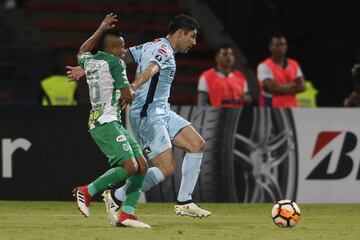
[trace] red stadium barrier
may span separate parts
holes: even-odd
[[[192,68],[192,69],[196,68],[200,69],[204,69],[208,68],[212,66],[213,62],[212,60],[197,60],[193,61],[189,60],[177,60],[176,62],[178,67],[181,68]],[[77,65],[76,57],[75,54],[74,55],[67,57],[63,60],[64,65]],[[190,82],[191,80],[186,79],[182,79],[186,82]]]
[[[83,40],[66,40],[60,39],[58,40],[51,40],[48,42],[50,47],[57,49],[72,49],[74,50],[79,48],[83,42]],[[211,45],[208,44],[203,42],[199,42],[201,43],[197,43],[197,45],[190,51],[211,51],[212,49]],[[129,47],[138,45],[142,43],[143,42],[135,41],[131,41],[133,42],[126,41],[126,47]]]
[[[121,14],[145,14],[174,14],[186,11],[182,7],[176,4],[147,5],[145,4],[128,5],[120,4],[106,4],[88,3],[84,4],[80,3],[60,3],[38,2],[29,2],[24,4],[25,9],[31,11],[66,11],[89,12],[107,13],[111,12]]]
[[[56,31],[60,30],[73,31],[85,30],[89,31],[98,29],[99,23],[95,22],[78,22],[76,23],[72,22],[68,22],[60,20],[41,20],[39,23],[39,27],[43,30]],[[154,23],[119,23],[118,26],[119,30],[128,32],[131,31],[157,32],[165,32],[168,27],[162,24]]]

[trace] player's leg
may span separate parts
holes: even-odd
[[[87,185],[78,187],[73,190],[73,194],[77,199],[79,209],[83,214],[86,218],[90,215],[89,208],[91,197],[98,193],[103,191],[116,185],[127,178],[132,175],[136,172],[136,166],[134,166],[132,158],[124,162],[123,167],[114,167],[110,169],[101,176],[94,181]]]
[[[150,228],[150,226],[137,220],[135,216],[135,210],[137,206],[138,201],[140,197],[140,190],[142,187],[145,176],[148,168],[146,160],[142,153],[140,145],[136,141],[128,132],[126,129],[122,128],[122,131],[127,140],[136,159],[138,167],[137,173],[132,176],[130,176],[127,180],[129,186],[127,190],[125,200],[121,208],[120,214],[118,214],[119,206],[113,200],[110,194],[110,198],[107,194],[111,192],[104,192],[103,194],[108,216],[113,224],[115,224],[118,226],[139,227],[146,228]]]
[[[116,226],[121,227],[125,226],[130,227],[150,228],[150,226],[144,223],[139,221],[135,216],[135,210],[137,206],[138,201],[140,197],[141,192],[140,190],[143,184],[144,179],[144,175],[139,173],[132,176],[128,179],[129,185],[126,195],[124,203],[121,208],[116,224]]]
[[[139,135],[143,141],[144,150],[147,154],[148,158],[152,160],[154,167],[149,168],[146,175],[144,182],[143,191],[147,191],[161,182],[165,180],[165,178],[173,175],[176,165],[174,155],[173,155],[171,139],[169,135],[167,126],[165,121],[164,116],[152,116],[150,122],[147,118],[139,128]]]
[[[199,134],[190,124],[190,123],[173,112],[171,112],[168,124],[169,125],[170,135],[173,139],[173,145],[182,149],[186,152],[182,164],[182,178],[177,200],[177,204],[175,206],[175,213],[182,215],[186,215],[198,217],[205,217],[210,215],[211,213],[198,207],[192,200],[192,194],[199,176],[202,159],[205,146],[205,142]]]
[[[130,146],[120,128],[119,123],[115,122],[111,122],[97,127],[91,130],[90,133],[92,137],[102,152],[109,158],[109,162],[112,167],[104,174],[88,185],[75,188],[73,192],[78,204],[79,209],[87,218],[89,215],[89,208],[91,196],[94,196],[96,193],[101,192],[108,188],[112,187],[116,185],[127,178],[127,177],[136,173],[139,168],[134,155],[130,148]]]
[[[149,168],[145,177],[144,184],[141,190],[144,192],[155,186],[161,182],[164,181],[166,176],[172,176],[175,168],[175,159],[173,155],[171,140],[164,122],[161,120],[154,120],[149,123],[145,121],[139,128],[140,137],[143,141],[144,148],[147,153],[148,157],[153,161],[154,167]],[[123,186],[115,191],[115,197],[119,200],[123,202],[126,191],[128,187],[128,183]]]
[[[173,140],[173,145],[182,149],[186,152],[183,160],[182,167],[182,179],[178,195],[177,202],[184,202],[192,200],[192,193],[194,189],[200,172],[200,168],[204,149],[204,142],[200,136],[192,126],[188,124],[188,126],[182,129],[175,137]]]
[[[141,190],[143,193],[165,180],[165,178],[173,175],[176,166],[175,159],[172,149],[167,149],[162,153],[152,159],[154,167],[149,168],[145,177],[143,186]],[[120,201],[116,204],[119,204],[124,201],[127,190],[129,186],[129,181],[125,185],[115,190],[111,197],[115,197],[115,202]]]
[[[135,157],[138,164],[138,172],[134,175],[127,179],[128,186],[124,203],[122,206],[116,225],[119,226],[139,227],[144,228],[150,228],[150,226],[137,220],[135,216],[135,210],[137,206],[141,193],[141,189],[143,185],[145,176],[147,172],[148,168],[147,162],[143,154],[140,146],[136,140],[130,135],[126,129],[124,129],[124,133],[129,142],[130,145]]]
[[[143,184],[144,179],[145,177],[146,169],[145,167],[145,172],[139,172],[135,175],[131,176],[127,179],[128,185],[129,185],[125,196],[125,200],[120,209],[120,203],[118,206],[115,201],[116,201],[112,195],[110,190],[105,191],[103,194],[105,204],[108,216],[112,224],[122,228],[124,226],[129,227],[146,228],[150,228],[150,226],[138,220],[135,215],[135,209],[136,211],[138,201],[140,197],[141,192],[140,190]],[[142,161],[146,164],[146,161],[144,157],[142,157]]]

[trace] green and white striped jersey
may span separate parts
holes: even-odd
[[[126,75],[126,66],[124,61],[114,55],[100,51],[94,55],[89,52],[87,52],[78,57],[78,63],[85,71],[86,76],[89,89],[90,97],[92,108],[89,119],[89,125],[90,129],[94,128],[98,122],[99,125],[113,121],[121,121],[121,103],[119,100],[121,96],[120,89],[129,87],[130,85]]]

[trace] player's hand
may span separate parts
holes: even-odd
[[[128,103],[124,100],[126,99],[121,98],[121,110],[124,111],[125,111],[125,108],[126,110]]]
[[[132,87],[130,87],[131,99],[132,102],[135,98],[135,92]]]
[[[79,66],[74,67],[70,66],[66,66],[67,70],[67,76],[69,80],[69,82],[74,81],[79,81],[84,75],[85,77],[85,71]]]
[[[117,15],[112,13],[109,14],[108,13],[100,25],[99,28],[100,31],[104,31],[115,27],[115,23],[119,20],[117,20]]]
[[[134,98],[134,91],[130,88],[132,87],[130,87],[126,88],[120,89],[121,93],[121,98],[122,98],[121,102],[122,110],[124,110],[128,104],[131,104]]]

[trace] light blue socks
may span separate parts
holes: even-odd
[[[182,168],[182,178],[177,200],[179,202],[184,202],[192,199],[192,194],[196,185],[200,171],[201,162],[202,162],[203,153],[186,153],[183,161]],[[160,169],[156,167],[148,168],[148,171],[145,177],[144,183],[142,189],[143,192],[145,192],[154,186],[165,180],[165,176],[162,173]],[[130,183],[127,181],[125,185],[115,191],[115,197],[119,200],[123,202],[125,198],[127,189]]]
[[[142,192],[146,192],[147,191],[161,182],[165,180],[165,177],[159,168],[155,167],[151,167],[153,168],[149,168],[145,177],[143,186],[141,190]],[[124,201],[126,194],[126,192],[131,183],[128,180],[125,185],[117,189],[114,194],[117,199],[122,202]]]
[[[183,202],[188,201],[192,199],[192,194],[194,190],[200,171],[201,162],[202,162],[203,153],[186,153],[182,164],[182,178],[177,200],[179,201],[177,202]]]

